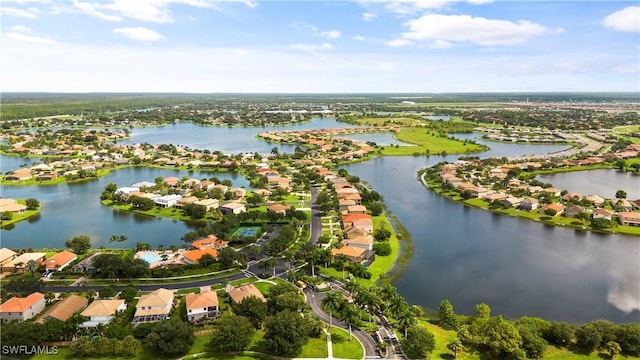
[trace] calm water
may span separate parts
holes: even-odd
[[[458,156],[382,157],[346,167],[349,171],[367,181],[384,196],[387,205],[411,234],[415,245],[415,253],[406,270],[395,284],[408,301],[434,310],[443,298],[450,299],[458,313],[472,314],[475,303],[487,302],[495,313],[513,317],[527,315],[572,322],[584,322],[597,318],[606,318],[617,322],[640,321],[640,238],[617,235],[602,235],[546,226],[537,223],[495,215],[448,201],[424,189],[416,179],[416,170],[443,160],[454,161]],[[0,231],[2,246],[15,247],[62,247],[65,239],[81,234],[91,235],[95,246],[110,246],[107,239],[113,234],[125,234],[130,240],[116,246],[132,246],[140,240],[155,245],[181,244],[180,238],[191,226],[181,222],[152,218],[114,211],[99,204],[99,195],[108,183],[113,182],[121,186],[144,180],[151,181],[158,176],[190,176],[201,178],[215,176],[232,179],[234,186],[248,186],[245,178],[232,174],[216,174],[156,169],[131,168],[114,172],[98,180],[81,184],[40,187],[4,187],[0,189],[4,197],[37,197],[45,206],[38,221],[20,223],[12,230]],[[254,135],[266,129],[236,128],[202,128],[187,123],[165,127],[135,130],[132,142],[171,143],[197,148],[220,149],[225,152],[269,152],[274,145],[252,139]],[[523,145],[486,142],[493,149],[480,156],[513,156],[557,151],[567,147],[560,145]],[[0,168],[4,172],[34,160],[9,157],[0,157]],[[289,128],[322,128],[347,126],[329,118]],[[460,137],[477,139],[478,135],[466,134]]]
[[[632,200],[640,199],[640,177],[626,172],[622,173],[615,169],[599,169],[588,171],[588,181],[585,181],[585,172],[570,172],[550,174],[544,174],[537,176],[540,181],[553,184],[555,188],[565,189],[585,195],[596,194],[608,199],[615,199],[615,194],[617,190],[624,190],[627,194],[627,199]]]

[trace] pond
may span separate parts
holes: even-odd
[[[576,192],[583,195],[598,195],[606,199],[615,199],[616,190],[624,190],[627,194],[627,199],[632,200],[640,199],[640,177],[627,172],[622,172],[615,169],[597,169],[595,170],[568,172],[564,172],[549,174],[540,174],[535,178],[545,183],[551,183],[555,187],[561,189],[565,189],[571,192]]]

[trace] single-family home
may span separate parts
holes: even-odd
[[[627,212],[631,212],[633,209],[633,205],[628,201],[624,199],[617,199],[615,200],[611,200],[611,202],[614,207],[617,211]]]
[[[5,322],[16,320],[20,323],[32,318],[39,313],[46,307],[44,294],[39,292],[35,292],[23,298],[13,297],[0,305],[0,319]]]
[[[8,212],[17,214],[21,214],[25,212],[27,208],[27,206],[22,204],[20,204],[14,199],[4,198],[0,198],[0,213]]]
[[[5,177],[6,180],[15,181],[27,180],[31,179],[32,175],[32,170],[28,168],[22,168],[15,170]]]
[[[175,206],[176,204],[182,197],[181,195],[173,194],[171,195],[166,195],[158,197],[157,197],[153,199],[157,206],[165,208]]]
[[[598,209],[593,210],[592,214],[592,218],[595,219],[604,219],[611,220],[613,214],[610,210],[600,208]]]
[[[272,204],[267,207],[267,211],[268,211],[281,214],[284,215],[286,215],[286,211],[291,207],[278,203],[273,203],[275,204]]]
[[[375,258],[375,254],[373,251],[358,247],[348,246],[343,246],[340,248],[334,248],[331,250],[332,256],[336,256],[340,254],[345,256],[351,261],[361,263],[373,262]]]
[[[368,235],[363,235],[365,236],[358,236],[346,239],[341,242],[345,246],[349,246],[358,248],[362,248],[366,250],[372,250],[372,249],[374,242],[374,238]]]
[[[514,207],[519,205],[523,200],[523,199],[519,197],[514,197],[510,196],[502,200],[502,205],[506,207]]]
[[[54,255],[50,258],[44,261],[44,263],[47,270],[55,270],[60,271],[77,259],[77,255],[67,250],[61,252]]]
[[[190,322],[196,322],[203,318],[216,319],[219,315],[219,302],[217,294],[215,291],[205,291],[197,294],[192,293],[186,294],[186,310],[187,320]]]
[[[78,295],[73,294],[56,303],[35,321],[39,323],[43,323],[49,319],[56,319],[61,321],[65,321],[69,319],[72,315],[81,311],[86,307],[88,303],[87,299],[83,297]]]
[[[591,201],[596,208],[600,208],[604,206],[605,202],[605,199],[602,197],[598,195],[587,195],[585,198],[586,200]]]
[[[220,208],[223,214],[237,214],[241,213],[246,212],[246,207],[243,203],[237,202],[230,202],[223,204]]]
[[[267,301],[265,297],[255,285],[251,283],[245,284],[238,287],[233,287],[229,285],[225,290],[229,296],[232,302],[236,304],[241,303],[245,298],[253,296],[263,302]]]
[[[626,212],[619,212],[618,216],[619,216],[620,223],[623,225],[630,226],[640,226],[640,213],[633,212],[629,211],[624,211]]]
[[[539,205],[539,201],[537,199],[533,198],[524,198],[517,206],[517,208],[523,210],[531,211],[537,209]]]
[[[359,236],[363,236],[369,234],[363,229],[358,227],[352,226],[347,226],[346,228],[345,226],[343,233],[345,238],[351,238]]]
[[[16,257],[17,253],[12,250],[2,247],[4,248],[0,248],[0,266],[1,266],[11,261]]]
[[[43,262],[46,256],[46,253],[24,253],[2,266],[2,272],[12,272],[16,271],[24,274],[27,270],[26,265],[29,261],[34,261],[40,264]]]
[[[99,299],[94,301],[81,312],[81,315],[90,319],[79,325],[84,328],[91,328],[96,327],[101,324],[104,325],[108,324],[118,311],[122,311],[126,310],[125,300],[117,299]]]
[[[206,247],[211,248],[218,250],[228,246],[228,241],[225,241],[210,233],[207,237],[192,242],[192,247],[196,249],[201,249]]]
[[[174,206],[174,207],[178,208],[182,208],[187,205],[195,203],[197,200],[198,202],[198,198],[194,196],[189,196],[187,197],[183,197],[177,200]]]
[[[340,211],[347,211],[348,207],[350,206],[357,205],[355,201],[354,200],[344,199],[339,199],[339,207]]]
[[[93,267],[93,262],[98,255],[100,255],[100,253],[96,253],[84,259],[80,262],[76,264],[72,267],[72,271],[76,273],[80,273],[87,272],[94,273],[98,270],[94,265]]]
[[[270,190],[264,189],[258,189],[253,191],[254,193],[259,195],[263,197],[267,197],[273,194],[272,193]]]
[[[560,215],[564,212],[565,208],[565,206],[559,203],[553,203],[549,204],[546,204],[541,207],[539,211],[542,213],[546,213],[548,209],[549,210],[553,210],[555,213],[555,215]]]
[[[244,188],[232,188],[231,191],[233,195],[233,198],[237,200],[242,199],[246,194],[246,189]]]
[[[177,188],[179,186],[180,182],[179,178],[177,177],[168,177],[164,179],[164,184],[169,187]],[[170,161],[168,158],[166,162],[165,160],[165,164]]]
[[[161,321],[167,319],[173,306],[174,292],[167,289],[161,288],[151,292],[151,293],[141,296],[136,305],[136,311],[132,320],[132,324]]]
[[[576,217],[580,214],[584,212],[585,212],[585,208],[579,205],[570,205],[565,208],[565,216],[568,217]]]
[[[365,206],[361,205],[350,205],[352,206],[348,206],[347,209],[348,214],[365,214],[367,213],[367,209]]]
[[[567,193],[560,198],[564,201],[575,200],[579,200],[583,197],[578,193],[574,192],[569,192]]]
[[[219,207],[219,200],[217,199],[213,199],[207,198],[205,199],[198,200],[193,203],[193,204],[203,206],[205,207],[206,211],[208,211],[212,209],[215,209]]]

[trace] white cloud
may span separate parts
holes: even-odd
[[[623,9],[610,14],[606,16],[603,20],[603,25],[614,29],[618,31],[631,32],[640,32],[640,6],[631,6]]]
[[[396,39],[389,41],[385,42],[385,44],[391,47],[401,47],[411,45],[413,44],[413,42],[407,39]]]
[[[333,48],[332,44],[326,43],[322,43],[324,44],[294,44],[290,45],[291,48],[297,50],[306,51],[310,52],[313,51],[328,50],[332,50]]]
[[[491,2],[494,0],[398,0],[384,1],[381,2],[386,2],[385,8],[389,11],[399,14],[405,14],[409,15],[426,10],[435,9],[440,9],[445,8],[452,3],[459,2],[466,2],[477,5]]]
[[[37,36],[33,34],[33,30],[28,27],[20,25],[9,27],[9,31],[4,33],[3,36],[5,39],[9,39],[14,40],[22,44],[50,45],[58,44],[58,42],[52,39]]]
[[[373,13],[366,12],[362,14],[364,22],[365,21],[370,21],[374,20],[377,16],[377,15]]]
[[[153,30],[147,28],[141,27],[126,27],[124,28],[117,28],[113,30],[113,34],[121,34],[133,40],[141,41],[146,42],[153,42],[162,40],[165,38],[161,34]]]
[[[111,15],[107,14],[99,9],[104,7],[103,5],[95,3],[89,3],[81,2],[74,0],[73,3],[76,8],[80,11],[89,15],[99,18],[103,20],[112,21],[121,21],[123,17],[116,15]]]
[[[377,64],[376,69],[377,71],[382,72],[392,72],[396,70],[398,66],[395,62],[381,62]]]
[[[640,72],[640,64],[636,63],[634,64],[622,64],[615,67],[614,70],[615,71],[619,73],[624,73],[639,74]]]
[[[290,27],[295,29],[298,30],[308,30],[314,32],[318,31],[318,30],[317,26],[301,21],[299,22],[295,22],[290,25]]]
[[[10,16],[27,18],[34,19],[37,17],[36,13],[38,10],[34,8],[33,8],[26,10],[13,7],[9,7],[3,6],[4,7],[0,7],[0,14],[3,16]]]
[[[328,31],[320,32],[316,34],[317,36],[329,38],[333,39],[338,38],[342,35],[341,34],[340,31],[334,30],[330,30]]]
[[[453,43],[444,40],[436,39],[436,40],[432,42],[429,46],[430,48],[439,49],[445,49],[453,47]]]
[[[355,36],[351,39],[358,41],[363,41],[367,39],[363,36],[359,35]]]
[[[317,69],[316,66],[309,64],[304,64],[302,65],[297,66],[293,69],[297,70],[304,71],[313,71]]]
[[[401,34],[402,38],[410,40],[438,40],[452,42],[470,42],[480,45],[508,45],[521,43],[532,37],[549,32],[544,26],[525,20],[520,20],[516,22],[478,17],[472,17],[468,15],[452,15],[430,14],[404,23],[411,30]]]

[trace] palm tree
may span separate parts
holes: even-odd
[[[360,315],[359,311],[354,305],[348,304],[347,304],[344,309],[343,313],[342,314],[344,318],[344,319],[349,325],[349,330],[350,342],[352,338],[352,324],[359,320],[360,319]]]
[[[407,333],[408,327],[417,323],[417,319],[413,313],[409,308],[405,308],[405,310],[397,316],[398,323],[400,327],[404,327],[404,334],[405,338],[407,337]]]
[[[39,263],[34,260],[29,260],[26,264],[26,269],[31,273],[32,277],[34,276],[34,272],[37,271],[40,265]]]
[[[96,291],[94,289],[90,289],[87,291],[86,298],[91,302],[92,302],[96,295]]]
[[[276,268],[279,263],[279,259],[275,257],[273,257],[268,260],[267,260],[269,267],[271,267],[273,271],[273,277],[277,276],[276,275]]]
[[[419,319],[423,317],[424,315],[424,311],[421,306],[417,305],[411,305],[410,309],[414,316]]]
[[[330,317],[330,329],[332,326],[332,313],[339,310],[344,305],[345,301],[344,296],[343,298],[342,292],[338,291],[332,291],[322,300],[322,304],[325,309],[328,310]]]
[[[258,264],[258,268],[263,272],[266,272],[271,266],[269,262],[265,259],[264,260],[259,262]]]
[[[390,300],[389,308],[391,311],[393,315],[398,316],[403,312],[408,309],[408,305],[404,299],[400,296],[397,295]]]
[[[55,299],[56,295],[51,291],[49,291],[45,293],[45,298],[47,305],[51,303],[51,301]]]
[[[358,292],[360,288],[360,285],[353,279],[347,283],[346,286],[347,290],[349,291],[352,296],[355,296]]]

